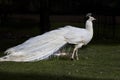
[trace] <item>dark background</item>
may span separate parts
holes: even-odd
[[[86,13],[90,12],[94,14],[92,15],[97,19],[94,23],[94,35],[93,42],[106,42],[115,43],[120,41],[120,11],[119,13],[120,7],[120,0],[0,0],[0,40],[1,38],[0,44],[1,50],[5,50],[7,48],[15,45],[21,43],[31,37],[38,35],[56,28],[65,26],[67,24],[79,27],[81,27],[80,25],[84,26],[85,18]],[[77,25],[73,25],[73,23],[80,23]],[[59,22],[59,26],[58,24]]]

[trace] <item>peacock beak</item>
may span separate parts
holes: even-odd
[[[95,18],[92,20],[97,20]]]

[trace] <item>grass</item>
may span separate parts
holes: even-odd
[[[0,62],[0,80],[11,80],[9,79],[16,80],[120,80],[120,53],[120,45],[118,44],[104,45],[106,44],[88,44],[90,45],[79,50],[79,54],[80,60],[76,61],[72,61],[68,58],[60,58],[52,57],[51,59],[47,60],[46,60],[35,62],[27,63],[29,62],[18,62],[20,63],[14,62]],[[2,53],[1,54],[2,56]]]

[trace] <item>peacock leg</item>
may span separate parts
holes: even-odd
[[[76,60],[79,60],[78,53],[78,48],[76,51]]]
[[[78,53],[78,49],[82,47],[84,44],[85,43],[80,43],[75,46],[76,50],[76,60],[79,60]]]
[[[76,51],[76,48],[74,48],[71,59],[72,59],[73,61],[74,57]]]

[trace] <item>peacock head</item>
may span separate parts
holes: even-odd
[[[94,17],[90,16],[89,15],[89,20],[92,21],[96,20]]]
[[[92,21],[96,20],[93,16],[92,18],[92,13],[89,13],[85,16],[89,19],[88,20]]]

